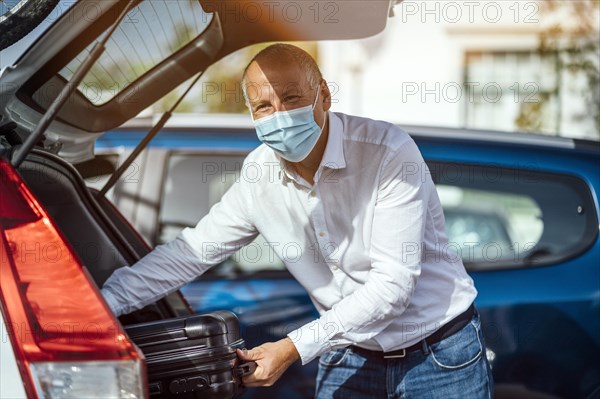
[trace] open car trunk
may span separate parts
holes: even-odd
[[[144,354],[147,373],[145,390],[151,395],[163,398],[189,399],[202,398],[226,399],[238,396],[244,389],[240,379],[244,375],[254,371],[254,363],[240,364],[235,350],[245,346],[236,314],[226,310],[195,315],[178,290],[166,297],[139,310],[120,317],[119,322],[131,339]],[[134,263],[151,250],[139,234],[128,224],[115,207],[96,190],[88,189],[78,171],[59,157],[41,150],[32,150],[20,166],[20,175],[63,235],[63,239],[69,244],[94,282],[100,287],[117,268]]]
[[[246,46],[262,42],[355,39],[371,36],[383,31],[392,8],[399,0],[348,1],[344,0],[254,2],[246,0],[156,1],[135,1],[113,35],[110,30],[129,2],[117,0],[81,0],[76,2],[10,67],[4,69],[0,78],[0,118],[2,124],[11,121],[16,122],[18,134],[23,137],[30,135],[65,88],[73,87],[73,91],[66,102],[57,110],[45,133],[45,146],[58,145],[61,157],[73,163],[79,163],[93,158],[94,142],[100,134],[123,124],[166,95],[182,83],[205,70],[220,59]],[[79,78],[75,72],[85,65],[91,68]]]
[[[89,190],[78,171],[71,165],[60,158],[45,151],[33,150],[23,163],[19,170],[24,180],[50,215],[87,269],[96,284],[100,287],[117,268],[127,265],[131,265],[148,253],[150,249],[141,237],[105,197],[98,195],[94,197],[97,192]],[[165,298],[140,310],[120,317],[121,324],[126,325],[188,315],[193,313],[180,292],[176,291]]]

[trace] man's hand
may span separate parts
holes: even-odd
[[[257,365],[256,369],[253,374],[244,377],[243,380],[244,385],[249,387],[262,386],[271,386],[276,382],[289,366],[299,358],[299,355],[294,344],[288,337],[273,343],[269,342],[254,348],[248,351],[237,350],[238,356],[244,361],[254,361]]]

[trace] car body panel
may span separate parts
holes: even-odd
[[[272,2],[255,2],[247,0],[200,0],[206,12],[217,12],[221,17],[225,37],[229,38],[225,46],[237,49],[253,43],[276,41],[347,40],[368,37],[379,33],[385,28],[392,6],[400,2],[387,0],[351,1],[339,1],[321,0],[309,2],[286,1]]]
[[[18,382],[20,383],[0,383],[0,398],[11,398],[18,399],[27,397],[22,383],[21,383],[21,377],[18,366],[11,343],[10,337],[8,335],[8,330],[2,313],[0,310],[0,332],[1,336],[0,343],[0,367],[2,380],[7,381]]]

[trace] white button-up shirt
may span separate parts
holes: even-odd
[[[160,246],[134,265],[118,269],[105,284],[102,291],[109,305],[116,314],[126,313],[142,307],[177,289],[249,243],[260,233],[283,261],[290,273],[306,288],[321,317],[289,333],[304,364],[330,350],[354,344],[368,349],[390,351],[415,344],[467,309],[476,296],[477,292],[458,255],[452,251],[445,232],[443,211],[428,169],[416,145],[409,135],[393,124],[329,112],[329,136],[324,155],[312,185],[285,167],[285,163],[267,146],[261,145],[246,157],[240,179],[195,227],[185,229],[174,241]]]

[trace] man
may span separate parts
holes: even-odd
[[[271,386],[293,362],[299,359],[305,364],[320,356],[316,397],[379,398],[395,397],[420,398],[491,398],[492,381],[478,315],[472,304],[477,293],[458,256],[442,252],[447,245],[442,208],[427,168],[416,145],[406,133],[392,124],[329,112],[331,95],[314,60],[304,51],[291,45],[275,44],[258,53],[245,70],[242,84],[259,139],[264,143],[244,160],[261,171],[259,179],[240,179],[195,227],[185,229],[174,241],[160,246],[133,266],[118,269],[105,284],[102,292],[115,314],[127,313],[154,301],[184,285],[262,233],[289,270],[306,289],[320,313],[320,318],[291,332],[285,339],[238,353],[241,358],[257,362],[257,370],[243,380],[247,386]],[[294,243],[301,253],[285,251],[286,243]]]

